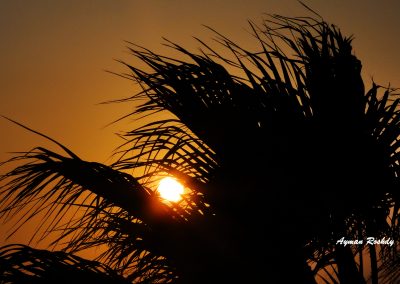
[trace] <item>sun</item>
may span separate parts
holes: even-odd
[[[158,189],[157,189],[159,193],[162,198],[169,201],[176,202],[182,199],[182,194],[184,193],[184,189],[183,185],[173,178],[169,177],[164,177],[166,178],[161,179],[158,186]]]

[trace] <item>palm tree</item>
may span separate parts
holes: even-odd
[[[85,161],[56,141],[24,126],[20,125],[49,139],[62,148],[63,154],[39,147],[13,158],[6,163],[17,162],[16,168],[2,177],[1,200],[1,216],[7,220],[21,210],[29,211],[19,220],[23,223],[40,213],[45,215],[46,232],[60,232],[53,243],[63,245],[63,252],[44,251],[18,245],[4,246],[0,252],[2,283],[51,281],[55,276],[104,281],[142,283],[257,283],[279,278],[282,283],[358,283],[392,281],[399,278],[400,272],[394,265],[399,260],[397,246],[360,244],[345,246],[337,242],[341,238],[353,240],[369,237],[398,239],[400,140],[399,100],[393,90],[375,84],[366,92],[360,75],[361,63],[352,53],[352,38],[343,36],[338,28],[318,18],[291,18],[274,15],[261,27],[249,23],[260,49],[256,52],[247,51],[216,31],[216,40],[224,49],[223,54],[201,40],[202,53],[195,54],[172,42],[166,43],[187,57],[185,61],[167,57],[129,43],[131,53],[148,65],[146,70],[124,63],[130,71],[125,77],[138,83],[143,90],[123,102],[143,102],[136,110],[126,116],[149,117],[151,121],[122,135],[124,142],[115,153],[118,158],[111,166]],[[154,189],[156,181],[164,175],[173,176],[185,185],[187,192],[181,202],[163,202]],[[73,255],[83,250],[106,245],[106,249],[97,261],[87,261]],[[170,116],[158,116],[160,112]]]

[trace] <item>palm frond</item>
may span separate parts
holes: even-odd
[[[172,247],[165,242],[174,243],[175,232],[160,234],[150,237],[149,230],[164,232],[166,227],[172,228],[184,221],[179,207],[171,208],[160,201],[156,194],[139,184],[132,176],[112,169],[102,164],[86,162],[76,158],[65,157],[43,148],[37,148],[29,152],[11,159],[7,162],[26,162],[0,178],[5,185],[1,189],[1,216],[9,220],[20,211],[27,212],[20,217],[16,230],[38,214],[43,213],[42,226],[48,225],[41,233],[45,236],[54,231],[61,231],[60,235],[53,243],[60,244],[64,241],[68,241],[64,246],[67,251],[75,252],[104,244],[109,244],[111,238],[120,241],[110,248],[114,253],[125,242],[116,235],[125,233],[125,238],[129,238],[129,248],[135,256],[135,262],[130,262],[130,267],[134,266],[137,271],[144,271],[137,268],[146,260],[143,254],[156,253],[153,257],[158,258],[166,254],[165,249]],[[126,261],[128,247],[124,251],[120,251],[117,256],[113,255],[108,258],[112,263]],[[134,235],[137,239],[145,237],[146,242],[135,242]],[[131,229],[127,232],[122,229],[127,227]],[[151,268],[146,267],[148,275]],[[76,212],[70,217],[71,210]],[[138,227],[134,224],[143,224]],[[125,271],[125,266],[120,269]],[[144,243],[148,245],[137,245]]]
[[[93,261],[89,261],[79,257],[59,251],[53,252],[35,249],[22,245],[9,245],[1,248],[0,253],[0,267],[1,283],[72,283],[78,281],[82,283],[131,283],[121,275],[117,274],[114,270],[100,263]]]

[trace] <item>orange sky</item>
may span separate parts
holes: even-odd
[[[103,101],[129,96],[135,92],[131,83],[102,71],[106,69],[119,72],[126,70],[112,59],[122,59],[132,63],[122,40],[128,40],[160,52],[168,52],[168,48],[161,46],[162,36],[192,49],[198,47],[192,36],[208,39],[212,36],[201,24],[208,25],[244,45],[249,44],[247,18],[261,24],[262,13],[275,13],[291,16],[303,16],[306,12],[296,0],[205,0],[201,1],[187,0],[152,0],[148,1],[130,0],[111,1],[103,0],[90,1],[50,0],[22,1],[0,1],[0,99],[0,114],[17,120],[58,140],[85,159],[105,162],[119,142],[113,133],[117,131],[132,128],[128,121],[103,129],[106,124],[131,110],[131,105],[95,105]],[[368,87],[371,76],[382,85],[391,82],[393,86],[400,86],[400,72],[398,68],[400,61],[399,48],[400,44],[398,14],[400,10],[400,2],[396,0],[373,1],[369,0],[303,0],[327,20],[339,26],[345,34],[355,34],[354,51],[363,63],[363,74]],[[0,119],[0,161],[11,156],[5,152],[26,150],[39,145],[49,145],[42,139]]]

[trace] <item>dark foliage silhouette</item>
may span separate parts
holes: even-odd
[[[51,252],[44,250],[39,250],[21,245],[11,245],[3,247],[0,257],[1,261],[0,271],[2,276],[2,283],[77,283],[130,283],[113,270],[98,263],[86,260],[73,255],[62,252]]]
[[[117,161],[111,165],[83,161],[75,154],[61,145],[66,154],[61,154],[39,147],[10,159],[7,163],[18,162],[19,166],[2,177],[1,216],[7,220],[20,211],[30,209],[20,220],[21,225],[39,213],[44,213],[44,236],[51,231],[60,232],[54,244],[63,245],[64,252],[41,251],[22,246],[7,246],[0,251],[2,283],[16,283],[27,278],[51,282],[53,269],[77,278],[138,283],[256,283],[350,283],[391,283],[399,278],[397,242],[398,238],[400,121],[398,108],[399,100],[393,89],[373,84],[371,90],[365,91],[361,74],[361,63],[352,53],[352,38],[343,36],[338,28],[319,19],[271,16],[261,28],[250,22],[254,37],[260,48],[258,52],[247,51],[215,31],[221,52],[200,40],[203,50],[199,55],[171,42],[166,43],[187,57],[185,61],[169,58],[129,43],[130,52],[149,67],[141,69],[125,63],[131,73],[123,75],[141,85],[143,91],[121,102],[143,102],[129,117],[150,117],[152,121],[122,135],[124,142],[116,151]],[[182,201],[175,203],[163,202],[154,189],[154,184],[163,175],[175,176],[188,190]],[[370,236],[397,240],[395,245],[337,245],[338,239],[364,239]],[[106,245],[106,250],[95,263],[72,256],[83,249]],[[160,119],[159,112],[170,113],[169,118]]]

